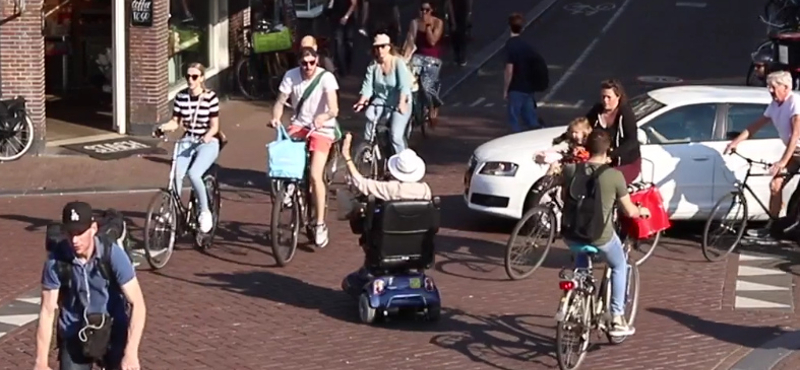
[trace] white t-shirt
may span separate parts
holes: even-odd
[[[793,117],[796,115],[800,115],[800,101],[794,93],[790,93],[786,100],[779,105],[777,102],[773,101],[770,103],[764,113],[765,117],[770,118],[773,124],[776,128],[782,141],[788,146],[791,137]]]
[[[329,109],[325,92],[338,90],[339,86],[334,75],[322,68],[318,67],[315,75],[307,80],[303,78],[301,68],[297,67],[286,72],[279,87],[280,92],[290,95],[292,107],[296,107],[303,94],[306,89],[317,75],[324,73],[315,89],[304,102],[300,112],[296,112],[292,120],[292,124],[307,127],[313,127],[314,117],[325,112]],[[324,127],[317,132],[333,137],[336,124],[336,119],[332,119],[325,122]]]

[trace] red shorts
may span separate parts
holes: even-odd
[[[309,152],[322,152],[329,153],[334,141],[333,139],[323,134],[314,131],[310,136],[308,134],[310,130],[305,127],[297,125],[290,125],[288,131],[289,135],[295,138],[307,139],[309,144]]]

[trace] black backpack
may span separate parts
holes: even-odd
[[[125,250],[129,260],[133,261],[128,241],[127,229],[124,217],[120,212],[114,209],[110,209],[102,212],[97,219],[98,227],[97,237],[103,249],[103,253],[99,267],[101,275],[109,282],[109,286],[117,285],[116,276],[113,272],[110,259],[111,249],[116,241]],[[62,232],[60,223],[54,223],[47,226],[46,233],[46,251],[56,259],[56,271],[61,285],[59,295],[59,306],[67,298],[71,291],[72,285],[72,255],[69,251],[68,241]]]
[[[587,173],[587,163],[576,164],[575,172],[566,189],[567,195],[565,199],[562,221],[562,235],[567,239],[588,244],[600,237],[610,216],[604,215],[602,211],[602,203],[599,180],[598,179],[601,174],[611,167],[607,165],[602,165],[594,169],[591,173]]]

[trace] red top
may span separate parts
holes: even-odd
[[[428,42],[425,30],[419,30],[417,34],[415,42],[417,49],[416,53],[420,55],[433,57],[440,58],[441,50],[440,46],[438,44],[432,45]]]

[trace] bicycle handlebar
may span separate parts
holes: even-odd
[[[372,102],[368,102],[366,103],[360,104],[356,104],[354,105],[354,109],[357,107],[362,107],[362,109],[367,107],[370,106],[378,108],[387,108],[393,111],[399,111],[399,108],[395,106],[386,104],[379,104]]]
[[[735,150],[731,150],[730,153],[731,155],[735,155],[734,154],[743,159],[750,165],[756,164],[761,165],[765,167],[770,167],[774,164],[758,160],[754,160],[739,153]]]

